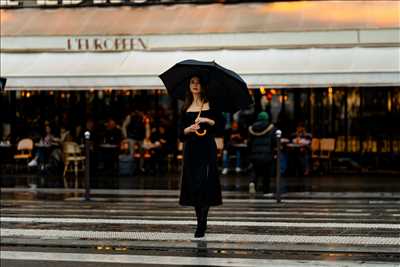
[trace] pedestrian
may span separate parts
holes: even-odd
[[[204,236],[207,228],[207,217],[210,206],[222,205],[221,188],[219,178],[217,162],[217,150],[215,140],[216,133],[219,132],[222,124],[222,113],[216,111],[207,99],[206,95],[207,77],[204,75],[199,75],[190,78],[182,115],[180,138],[184,144],[183,155],[183,164],[182,171],[179,203],[183,206],[194,206],[197,219],[197,227],[194,236],[197,238]]]
[[[249,137],[248,144],[250,159],[253,168],[253,172],[251,178],[249,186],[249,193],[255,193],[258,183],[260,177],[262,177],[263,189],[263,194],[268,194],[270,191],[270,178],[272,174],[273,161],[273,157],[274,149],[276,145],[275,134],[274,136],[275,129],[274,125],[270,123],[268,113],[264,112],[260,112],[257,117],[257,120],[249,128]]]

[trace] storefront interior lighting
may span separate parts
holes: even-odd
[[[333,100],[333,91],[332,87],[329,87],[328,90],[328,101],[330,105],[332,104]]]
[[[281,102],[286,101],[284,102],[288,101],[288,96],[286,95],[282,96],[284,95],[280,95],[279,97],[279,101]]]
[[[129,96],[131,94],[130,90],[126,90],[125,93],[126,96]]]

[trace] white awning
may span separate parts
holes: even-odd
[[[158,52],[140,52],[142,51],[103,53],[0,53],[0,59],[1,65],[0,76],[8,78],[6,90],[81,90],[109,88],[114,89],[162,89],[163,85],[158,75],[176,63],[185,59],[214,60],[220,64],[239,73],[247,83],[249,87],[263,86],[281,88],[309,87],[344,86],[400,86],[400,47],[386,47],[384,48],[339,48],[240,50],[194,51]]]

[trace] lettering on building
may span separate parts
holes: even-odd
[[[67,40],[66,49],[69,51],[117,51],[140,50],[146,50],[146,46],[144,41],[139,37],[108,37],[106,38],[102,37],[92,38],[78,37],[76,38],[68,38]]]

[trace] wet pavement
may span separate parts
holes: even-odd
[[[84,201],[84,190],[41,188],[37,189],[21,188],[1,188],[1,266],[89,266],[166,266],[400,266],[400,192],[288,192],[283,194],[282,203],[276,203],[273,195],[249,195],[245,190],[223,191],[224,205],[211,208],[206,238],[194,239],[193,234],[196,224],[193,209],[178,206],[178,190],[167,190],[126,189],[120,190],[92,189],[91,201]]]
[[[340,174],[320,175],[312,175],[305,177],[281,177],[282,190],[285,192],[341,192],[385,192],[389,193],[394,192],[400,192],[400,183],[398,182],[400,177],[400,172],[395,172],[391,173]],[[116,189],[120,190],[139,189],[177,190],[179,187],[179,180],[180,174],[172,171],[164,175],[156,175],[138,174],[132,177],[119,176],[117,175],[111,176],[103,172],[93,176],[90,183],[92,188],[97,189]],[[44,177],[34,173],[28,174],[5,174],[0,171],[0,176],[1,188],[27,188],[33,184],[39,188],[64,188],[62,177]],[[249,178],[251,174],[248,171],[237,174],[234,171],[220,177],[222,189],[226,191],[244,192],[248,191]],[[271,190],[275,189],[274,179],[271,179]],[[70,179],[70,186],[73,186],[73,179]]]

